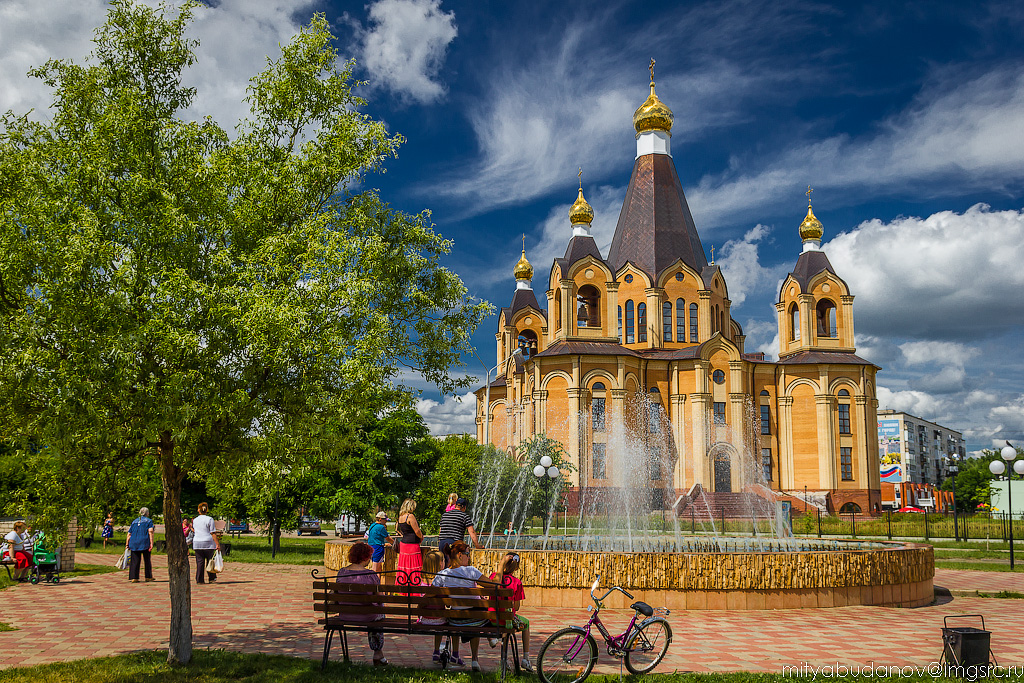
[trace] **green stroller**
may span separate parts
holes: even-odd
[[[40,531],[34,539],[33,554],[34,566],[31,571],[30,580],[31,584],[37,584],[42,580],[56,584],[60,582],[60,562],[57,552],[52,552],[47,548],[45,535]]]

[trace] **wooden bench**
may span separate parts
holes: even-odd
[[[312,572],[314,580],[314,611],[325,615],[317,621],[326,629],[321,669],[326,667],[334,634],[339,631],[345,661],[349,661],[348,632],[376,632],[409,635],[451,635],[501,639],[501,679],[507,675],[510,648],[516,676],[520,673],[518,650],[514,628],[506,628],[505,624],[513,621],[512,600],[513,590],[485,580],[478,583],[486,588],[415,586],[401,586],[385,583],[373,585],[338,582],[318,575],[319,569]],[[435,625],[418,623],[421,617],[432,618],[489,619],[488,624],[483,626]],[[358,621],[351,616],[383,614],[385,619],[374,621]],[[382,581],[394,580],[394,575],[403,572],[382,572]],[[445,607],[464,607],[469,609],[450,610]],[[431,574],[423,572],[424,578],[433,578]]]

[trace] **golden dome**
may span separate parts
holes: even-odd
[[[569,216],[571,224],[591,224],[594,217],[594,211],[584,197],[582,188],[580,188],[577,199],[570,209]]]
[[[807,241],[811,240],[820,241],[823,234],[823,227],[821,223],[814,214],[810,204],[809,203],[807,215],[799,227],[799,233],[802,240]]]
[[[525,256],[525,250],[524,248],[521,258],[516,265],[514,269],[514,277],[518,280],[532,280],[534,269]]]
[[[650,83],[650,94],[646,101],[636,110],[633,116],[634,128],[638,134],[653,130],[660,130],[670,134],[674,118],[672,111],[657,98],[653,79]]]

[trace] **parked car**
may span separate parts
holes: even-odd
[[[309,516],[302,516],[300,519],[297,532],[300,537],[305,532],[309,535],[321,535],[321,525],[319,520]]]

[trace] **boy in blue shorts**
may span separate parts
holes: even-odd
[[[380,573],[382,569],[384,556],[386,547],[392,545],[393,541],[388,532],[386,524],[387,520],[387,514],[383,511],[379,511],[376,515],[375,522],[369,528],[367,534],[367,542],[373,550],[373,554],[371,558],[372,566],[373,571]]]

